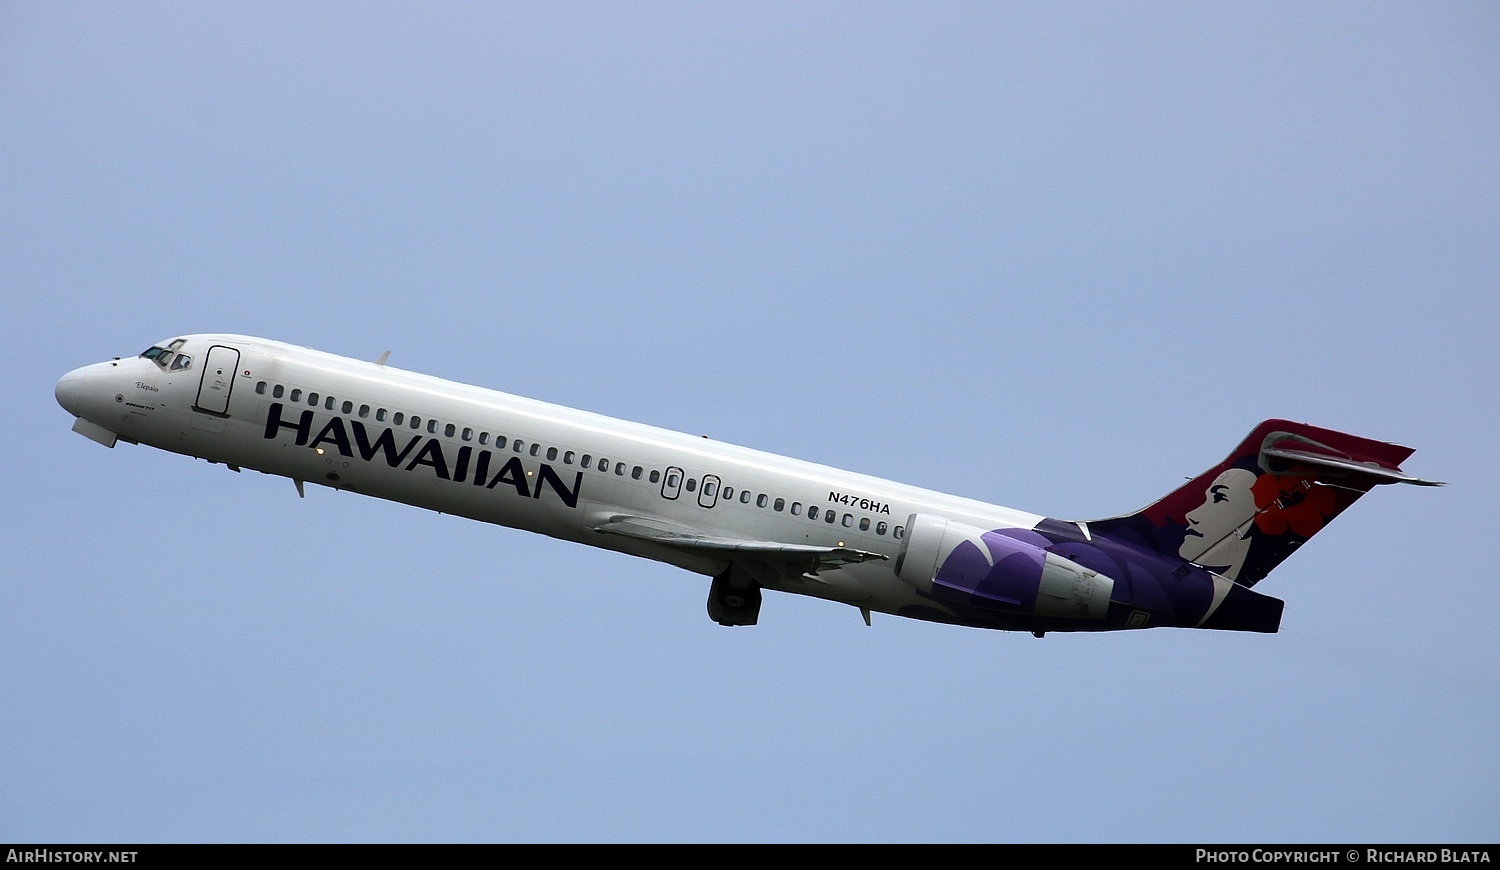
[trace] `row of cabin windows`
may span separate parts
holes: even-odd
[[[422,430],[424,421],[422,417],[370,406],[345,400],[341,404],[334,396],[321,396],[316,392],[259,381],[254,390],[259,395],[269,394],[274,398],[299,403],[305,400],[311,408],[321,406],[326,410],[356,415],[360,418],[370,418],[396,426],[407,426],[413,430]],[[546,461],[557,461],[560,455],[564,464],[571,465],[577,460],[582,469],[593,468],[602,473],[609,473],[612,467],[609,459],[585,453],[580,457],[574,450],[561,451],[556,447],[545,447]],[[438,434],[440,427],[445,438],[459,437],[465,441],[477,440],[480,445],[491,444],[491,433],[473,429],[426,418],[425,427],[430,434]],[[856,522],[852,514],[844,513],[841,520],[835,510],[808,505],[806,515],[809,520],[841,525],[851,529]],[[644,475],[653,485],[661,481],[661,473],[654,469],[648,472],[641,466],[618,461],[613,466],[613,474],[639,481]],[[787,509],[786,499],[778,497],[772,502],[767,494],[754,495],[748,490],[740,490],[738,501],[747,505],[754,501],[757,508],[766,508],[769,502],[776,513]],[[543,445],[517,438],[510,444],[514,452],[540,458],[543,454]],[[717,481],[709,480],[704,483],[704,495],[712,499],[718,491]],[[719,496],[723,501],[734,501],[735,487],[726,485]],[[874,523],[875,534],[885,536],[889,527],[885,521]],[[697,490],[697,478],[689,478],[682,484],[690,494]],[[869,517],[858,519],[859,531],[869,532],[872,524]],[[789,512],[794,516],[802,516],[803,504],[792,501]],[[493,444],[500,449],[505,449],[508,438],[496,434]],[[675,488],[677,471],[673,469],[667,482],[667,488]],[[898,524],[892,531],[894,538],[901,539],[905,529]]]
[[[807,518],[811,521],[817,521],[821,518],[827,524],[837,523],[846,528],[852,528],[855,524],[855,517],[849,513],[844,513],[840,516],[834,509],[823,509],[818,506],[812,505],[807,507]],[[871,531],[871,521],[869,517],[858,518],[859,531],[866,532]],[[887,533],[888,525],[885,521],[879,521],[874,524],[876,534],[882,536]],[[901,539],[904,535],[904,527],[897,524],[892,531],[894,538]],[[793,502],[791,506],[791,513],[798,516],[801,512],[801,503]]]
[[[262,381],[257,383],[255,390],[260,396],[268,393],[274,398],[296,403],[306,402],[310,407],[321,407],[330,411],[338,411],[365,419],[373,417],[377,422],[389,422],[393,426],[405,426],[418,431],[424,429],[424,417],[399,411],[391,412],[384,408],[372,408],[367,404],[356,405],[351,401],[340,402],[335,397]],[[432,418],[425,418],[425,430],[431,434],[440,434],[449,438],[459,437],[464,441],[475,441],[482,446],[491,444],[491,433],[441,422]],[[610,459],[585,453],[580,457],[576,451],[561,451],[556,447],[545,447],[545,459],[556,462],[560,456],[564,464],[571,465],[576,462],[585,469],[592,468],[608,474],[612,468]],[[646,476],[646,468],[624,462],[615,462],[612,469],[615,475],[639,480]],[[515,453],[542,457],[543,445],[534,442],[529,444],[523,439],[516,439],[509,444]],[[505,449],[508,442],[507,436],[495,435],[492,443],[499,449]],[[654,484],[661,480],[660,471],[652,470],[649,474],[649,481]]]
[[[846,528],[852,528],[856,521],[852,514],[844,513],[841,519],[835,510],[822,508],[818,506],[808,506],[806,515],[809,520],[816,521],[821,518],[827,524],[838,523]],[[758,508],[766,508],[771,498],[763,493],[756,495],[747,490],[741,490],[738,501],[743,504],[750,504],[753,500]],[[725,485],[719,497],[725,501],[734,501],[734,487]],[[787,501],[783,498],[777,497],[771,505],[774,511],[781,512],[787,509]],[[861,517],[858,521],[859,531],[869,532],[873,523],[869,517]],[[890,528],[886,522],[880,521],[874,524],[876,535],[884,536]],[[711,499],[715,496],[716,482],[709,481],[704,484],[705,495]],[[803,504],[793,501],[790,505],[790,513],[794,516],[802,516]],[[695,491],[697,483],[696,478],[688,478],[683,485],[690,494]],[[892,532],[897,539],[904,537],[904,527],[897,525]],[[669,478],[667,487],[676,487],[676,482]]]
[[[389,422],[393,426],[405,426],[418,431],[424,429],[424,417],[399,411],[391,412],[384,408],[372,408],[367,404],[357,405],[347,399],[341,403],[333,396],[322,396],[318,393],[261,381],[256,384],[255,392],[260,395],[270,394],[275,399],[285,398],[290,402],[299,403],[305,400],[310,407],[322,406],[326,410],[352,414],[363,419],[373,418],[378,422]],[[490,445],[492,436],[488,431],[477,431],[471,427],[460,427],[453,423],[440,423],[437,419],[425,418],[425,430],[432,435],[440,434],[449,438],[459,437],[464,441],[476,441],[481,445]],[[573,465],[575,461],[583,467],[607,473],[611,470],[610,460],[601,457],[596,460],[591,454],[578,455],[576,451],[560,451],[555,447],[546,447],[545,456],[548,461],[557,461],[560,454],[564,464]],[[510,444],[515,453],[539,457],[543,455],[543,445],[516,439]],[[646,472],[642,465],[631,466],[624,462],[618,462],[613,465],[614,474],[640,480]],[[508,442],[507,436],[495,435],[492,443],[499,449],[505,449]],[[660,473],[652,470],[649,478],[652,483],[660,481]]]
[[[819,506],[807,506],[806,517],[813,522],[820,519],[827,524],[837,523],[846,528],[853,528],[856,522],[853,514],[845,513],[841,516],[833,509],[824,509]],[[786,499],[778,497],[772,502],[767,494],[752,495],[749,490],[740,490],[738,502],[749,505],[753,500],[758,508],[766,508],[769,502],[773,510],[779,512],[787,510]],[[734,487],[725,485],[719,498],[725,501],[734,501]],[[874,522],[875,534],[885,536],[890,528],[885,521]],[[859,531],[869,532],[873,523],[869,517],[861,517],[858,521]],[[790,505],[790,514],[800,517],[803,513],[803,504],[793,501]],[[705,483],[705,494],[711,498],[715,496],[713,480]],[[695,492],[697,480],[689,478],[684,485],[688,492]],[[898,525],[891,531],[898,540],[904,536],[904,527]],[[668,487],[676,484],[669,480]]]

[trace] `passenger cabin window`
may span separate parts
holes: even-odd
[[[522,453],[524,450],[524,441],[521,439],[516,439],[513,444],[513,448],[514,452],[518,453]]]
[[[335,398],[331,396],[327,396],[325,399],[325,409],[331,411],[335,408]]]
[[[376,412],[376,420],[379,422],[384,422],[387,418],[387,410],[383,408],[379,408]]]
[[[816,506],[810,506],[808,509],[807,515],[810,520],[816,520],[819,515],[819,508]]]
[[[693,478],[689,478],[686,480],[685,487],[689,493],[695,491],[697,481]]]
[[[638,481],[642,476],[644,469],[640,466],[634,466],[631,470],[631,478]]]
[[[785,506],[785,500],[779,497],[774,500],[773,509],[777,512],[783,511]]]
[[[870,528],[870,521],[868,517],[865,517],[860,519],[859,528],[862,531],[868,531]]]
[[[301,401],[302,391],[299,389],[291,389],[288,399],[292,402],[297,402]]]
[[[649,481],[654,484],[659,482],[661,474],[658,470],[652,469],[649,474]]]
[[[541,445],[538,443],[533,443],[530,448],[529,454],[534,457],[539,455]]]
[[[366,404],[362,404],[359,408],[358,415],[361,418],[368,418],[371,410],[370,406]]]
[[[461,436],[463,441],[468,441],[473,439],[474,431],[471,427],[465,427],[462,431]]]
[[[563,458],[564,464],[570,465],[574,463],[576,456],[575,451],[565,451]]]
[[[345,400],[342,404],[341,409],[343,414],[348,414],[352,413],[353,409],[353,402]]]
[[[883,536],[887,533],[887,523],[882,521],[877,523],[876,528],[876,534]]]
[[[264,395],[267,391],[268,384],[264,381],[261,381],[256,384],[255,391],[257,395]]]
[[[740,497],[740,502],[743,504],[748,504],[751,500],[751,492],[748,490],[742,490]]]
[[[556,461],[558,454],[558,449],[554,447],[549,447],[546,454],[547,461]]]
[[[801,503],[793,501],[791,505],[790,513],[795,516],[800,515],[802,510]]]
[[[438,429],[438,421],[430,418],[428,421],[427,430],[430,434],[436,434]]]
[[[445,437],[451,438],[455,435],[456,429],[455,424],[450,423],[445,425],[444,432]]]
[[[393,425],[399,426],[403,424],[405,418],[404,413],[399,411],[394,413],[392,420]]]
[[[315,407],[319,404],[319,394],[315,392],[309,392],[308,397],[308,402],[310,406]]]
[[[284,394],[284,389],[282,385],[278,384],[273,387],[272,394],[274,398],[282,398]]]

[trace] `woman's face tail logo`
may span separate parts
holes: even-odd
[[[1203,503],[1184,516],[1187,523],[1179,553],[1181,557],[1213,569],[1231,579],[1237,574],[1249,549],[1248,528],[1258,512],[1253,490],[1257,474],[1245,469],[1231,468],[1218,475],[1205,491]]]

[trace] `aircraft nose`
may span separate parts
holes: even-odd
[[[55,390],[55,396],[59,404],[67,411],[75,416],[81,416],[82,395],[85,376],[84,369],[76,369],[64,375],[57,383]]]

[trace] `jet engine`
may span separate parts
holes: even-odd
[[[1019,538],[1031,534],[1025,530],[985,530],[932,515],[912,514],[895,568],[901,580],[938,600],[966,606],[1040,616],[1102,620],[1107,613],[1115,580]]]

